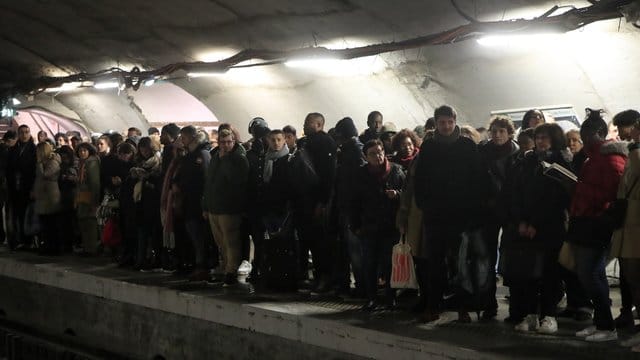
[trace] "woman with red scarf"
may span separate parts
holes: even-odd
[[[386,285],[386,303],[390,306],[396,305],[393,293],[389,285],[391,270],[391,257],[393,245],[397,242],[399,237],[394,220],[399,204],[400,195],[405,181],[405,174],[400,165],[389,162],[385,156],[384,145],[380,140],[371,140],[362,148],[368,163],[361,167],[357,173],[351,209],[350,224],[352,231],[362,240],[365,286],[368,303],[364,306],[364,310],[374,310],[378,304],[376,300],[378,268],[381,269]]]
[[[408,129],[403,129],[392,138],[392,148],[396,154],[392,157],[391,161],[402,166],[403,170],[407,172],[412,161],[418,155],[421,141],[417,135],[412,131]]]

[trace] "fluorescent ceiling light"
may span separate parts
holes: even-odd
[[[117,88],[121,85],[117,82],[113,81],[114,82],[108,82],[96,83],[94,86],[94,88],[99,89],[108,89]]]
[[[208,77],[213,77],[222,76],[226,73],[224,72],[191,72],[186,75],[191,78]]]
[[[68,91],[73,90],[81,86],[82,82],[72,82],[68,83],[64,83],[59,87],[49,88],[45,89],[45,92],[50,93],[54,93]]]
[[[15,107],[15,105],[19,105],[21,104],[21,100],[20,102],[17,98],[13,98],[12,101],[12,102]]]
[[[545,34],[514,35],[497,35],[485,36],[477,39],[478,44],[489,47],[510,47],[514,46],[521,47],[534,47],[551,43],[559,39],[561,34],[549,33]]]

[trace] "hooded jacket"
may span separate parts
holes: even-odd
[[[628,151],[626,144],[621,142],[607,141],[608,142],[598,143],[585,150],[587,158],[578,176],[578,182],[575,187],[570,213],[571,217],[599,217],[609,205],[616,197],[619,183],[623,173],[627,157]]]
[[[628,152],[626,145],[621,142],[608,141],[595,144],[586,149],[587,158],[578,176],[578,180],[573,195],[570,212],[571,218],[568,241],[581,246],[603,248],[610,244],[613,229],[606,223],[601,220],[604,212],[616,198],[618,188],[624,169]]]

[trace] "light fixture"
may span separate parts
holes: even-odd
[[[45,92],[50,93],[55,93],[69,91],[76,89],[81,86],[82,82],[70,82],[68,83],[63,83],[61,86],[57,87],[49,88],[45,89]]]
[[[144,85],[148,87],[153,85],[155,83],[155,79],[150,79],[145,81],[144,80]]]
[[[109,82],[96,83],[93,88],[100,89],[108,89],[119,88],[120,84],[120,83],[116,81],[113,81]]]
[[[21,101],[14,97],[13,99],[12,97],[12,103],[14,106],[22,104],[21,103]]]

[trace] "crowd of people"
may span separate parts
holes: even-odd
[[[112,131],[84,142],[79,133],[57,134],[52,140],[42,131],[35,142],[26,124],[5,133],[0,146],[1,197],[4,212],[2,234],[11,250],[33,250],[49,256],[73,252],[86,257],[109,253],[120,266],[142,271],[165,271],[197,281],[237,285],[239,272],[250,272],[247,279],[259,289],[290,292],[304,287],[317,294],[333,292],[341,296],[362,299],[365,311],[396,306],[396,289],[391,288],[392,248],[400,241],[410,244],[419,291],[413,310],[424,323],[437,322],[445,310],[458,311],[458,322],[472,322],[469,313],[477,312],[479,320],[488,321],[497,318],[496,269],[509,289],[509,318],[516,331],[552,334],[558,331],[558,315],[593,323],[575,335],[591,342],[617,340],[617,328],[634,328],[634,306],[640,305],[640,246],[635,244],[640,233],[640,190],[635,186],[640,176],[640,113],[632,109],[616,114],[612,121],[619,133],[613,137],[601,111],[589,109],[580,129],[567,132],[537,109],[526,112],[519,130],[508,116],[494,116],[487,129],[457,125],[457,112],[448,105],[439,106],[424,126],[399,130],[376,110],[367,117],[368,128],[360,135],[352,119],[345,117],[326,133],[324,115],[310,112],[304,120],[303,138],[292,125],[272,130],[263,118],[253,118],[247,127],[252,139],[242,143],[238,130],[226,122],[210,133],[192,126],[165,125],[160,131],[152,127],[146,137],[137,127],[128,129],[126,136]],[[620,258],[622,307],[619,317],[613,318],[605,267],[611,258]],[[640,352],[640,334],[622,342]],[[566,294],[567,307],[559,312],[558,305]]]

